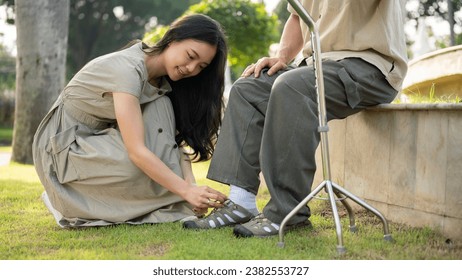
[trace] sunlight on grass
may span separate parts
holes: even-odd
[[[237,239],[232,234],[231,228],[227,228],[207,231],[193,231],[181,229],[181,223],[171,223],[133,226],[127,225],[80,229],[62,229],[57,226],[54,220],[40,199],[43,189],[32,166],[12,163],[6,166],[0,166],[0,243],[0,259],[7,260],[30,259],[45,260],[49,259],[88,260],[131,260],[152,259],[175,260],[251,260],[342,259],[352,260],[357,259],[462,259],[462,249],[458,247],[449,248],[440,234],[428,228],[411,228],[404,225],[391,223],[390,227],[395,243],[384,242],[382,238],[382,227],[375,217],[363,212],[357,212],[358,234],[349,233],[347,225],[347,217],[342,216],[345,244],[348,253],[340,257],[335,250],[336,238],[333,220],[328,210],[329,206],[325,200],[314,200],[311,206],[313,215],[311,219],[314,226],[312,229],[299,229],[285,233],[285,248],[277,247],[278,237],[266,238]],[[225,193],[230,192],[228,187],[205,178],[209,162],[192,164],[199,184],[206,184]],[[264,206],[269,198],[268,190],[262,189],[258,196],[260,209]]]
[[[194,163],[192,165],[193,171],[196,178],[196,181],[197,185],[206,185],[218,190],[219,191],[227,195],[229,194],[229,188],[228,186],[206,178],[207,173],[210,162],[211,161],[204,161],[206,162],[202,162]]]
[[[11,153],[12,149],[11,146],[0,146],[0,153]]]
[[[453,103],[457,104],[462,102],[462,97],[452,94],[437,94],[436,87],[435,83],[433,83],[428,93],[424,93],[419,91],[415,92],[411,91],[404,92],[405,98],[407,100],[405,103],[421,104],[430,103],[430,104],[437,103]],[[400,99],[396,99],[393,103],[397,103],[398,104],[403,103]]]

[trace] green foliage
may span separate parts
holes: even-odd
[[[142,38],[146,28],[154,24],[166,24],[172,21],[179,16],[191,5],[198,2],[200,0],[184,0],[180,1],[162,0],[139,0],[135,1],[129,0],[71,0],[70,9],[67,73],[69,77],[73,75],[86,63],[91,59],[97,56],[117,50],[132,40]],[[116,15],[115,10],[122,13]]]
[[[229,51],[228,60],[231,68],[233,80],[240,75],[247,65],[251,64],[261,57],[268,55],[269,46],[278,40],[279,36],[278,29],[278,21],[276,15],[268,15],[263,4],[259,3],[254,3],[249,0],[204,0],[199,3],[190,7],[184,14],[198,13],[205,14],[218,21],[224,28],[228,38]],[[159,26],[144,35],[144,40],[148,43],[153,44],[161,38],[167,29],[165,26]]]
[[[169,27],[167,26],[162,25],[158,26],[154,29],[152,31],[148,32],[144,35],[143,41],[148,44],[153,45],[163,37],[163,36],[167,31]]]
[[[154,24],[168,24],[183,13],[186,9],[201,0],[183,0],[179,1],[163,0],[74,0],[70,0],[69,34],[68,39],[67,62],[67,74],[68,78],[72,77],[80,68],[90,60],[96,57],[119,49],[132,40],[142,38],[146,28]],[[0,5],[6,5],[14,9],[14,0],[0,0]],[[14,13],[7,13],[7,23],[14,24]],[[116,15],[114,11],[115,7],[119,11],[123,11],[122,15]]]
[[[227,33],[229,46],[229,55],[228,59],[233,74],[233,78],[240,76],[245,67],[263,56],[268,56],[269,46],[278,40],[279,36],[278,29],[278,20],[276,15],[267,15],[264,4],[251,2],[250,0],[202,0],[201,2],[190,7],[188,13],[200,13],[208,15],[221,23]]]
[[[6,89],[14,89],[15,87],[15,67],[16,63],[15,58],[10,55],[7,53],[2,45],[0,45],[0,91],[2,91]]]
[[[10,127],[4,127],[0,126],[0,146],[7,145],[11,145],[13,133],[13,129]]]
[[[437,49],[441,49],[445,48],[450,47],[450,45],[449,38],[441,38],[443,39],[436,40],[435,44],[437,48]],[[462,33],[458,34],[455,34],[455,40],[454,45],[462,45]]]

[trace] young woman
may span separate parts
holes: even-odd
[[[208,207],[219,207],[227,196],[207,186],[196,186],[190,159],[200,161],[210,158],[221,121],[225,66],[227,51],[225,35],[217,22],[204,15],[190,15],[177,20],[158,43],[150,47],[141,42],[137,42],[122,50],[96,58],[83,67],[66,86],[40,125],[34,137],[33,150],[35,167],[45,190],[42,198],[61,227],[94,226],[127,223],[134,224],[178,221],[207,211]]]

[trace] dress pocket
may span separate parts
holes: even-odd
[[[54,169],[59,182],[62,184],[79,179],[75,168],[72,163],[69,159],[69,152],[71,149],[71,147],[76,145],[76,134],[77,126],[73,126],[57,134],[50,139],[51,149]]]

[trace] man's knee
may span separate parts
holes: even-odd
[[[273,85],[271,95],[271,99],[276,100],[280,100],[281,102],[289,96],[293,96],[293,94],[299,95],[301,97],[303,96],[310,97],[316,88],[314,82],[309,79],[298,71],[290,71],[279,76],[275,81]]]
[[[240,78],[234,82],[230,90],[229,101],[231,104],[236,102],[241,103],[243,99],[250,103],[257,103],[268,99],[274,79],[268,79],[267,73],[263,73],[260,77],[256,78],[252,76],[244,78]]]

